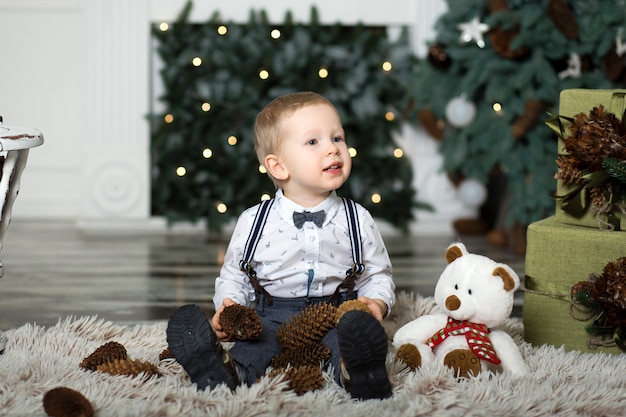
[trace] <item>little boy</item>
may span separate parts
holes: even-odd
[[[380,322],[388,314],[395,301],[392,268],[385,245],[370,213],[360,205],[338,197],[335,191],[348,179],[352,166],[343,128],[336,108],[321,95],[309,91],[277,97],[258,114],[255,124],[255,148],[258,158],[278,188],[271,204],[262,203],[248,209],[241,214],[234,229],[215,288],[215,313],[210,324],[198,305],[182,306],[168,321],[167,339],[171,352],[201,390],[224,384],[233,389],[239,384],[251,384],[264,374],[272,358],[281,351],[275,334],[279,326],[310,304],[331,301],[337,304],[356,297],[368,306],[372,314],[356,311],[347,312],[322,341],[332,350],[330,363],[335,371],[335,380],[347,389],[354,399],[386,398],[393,395],[386,371],[387,337]],[[220,342],[229,340],[218,322],[223,308],[235,304],[255,306],[264,327],[259,337],[252,341],[237,341],[227,354],[221,348]]]

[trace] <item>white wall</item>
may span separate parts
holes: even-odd
[[[149,131],[145,116],[149,111],[150,83],[149,68],[150,22],[170,21],[176,18],[186,0],[0,0],[0,115],[4,116],[4,124],[34,127],[44,131],[44,146],[32,149],[22,179],[21,191],[13,210],[13,218],[58,218],[75,220],[81,228],[156,224],[149,214]],[[445,9],[445,0],[391,0],[375,2],[323,0],[294,2],[270,0],[260,3],[249,0],[225,1],[195,0],[192,18],[203,22],[217,9],[224,18],[247,21],[250,8],[264,8],[271,18],[281,23],[286,9],[292,9],[297,20],[308,22],[311,4],[315,3],[323,22],[363,22],[395,26],[405,24],[412,25],[415,49],[422,56],[425,52],[425,42],[433,36],[433,23]],[[441,162],[435,142],[420,130],[408,129],[400,139],[416,168],[415,184],[420,198],[437,207],[436,214],[419,212],[415,230],[449,231],[452,219],[469,212],[458,200],[453,188],[439,170]]]

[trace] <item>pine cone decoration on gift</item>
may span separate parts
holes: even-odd
[[[66,387],[59,387],[50,390],[45,393],[43,399],[43,406],[44,410],[48,416],[59,417],[94,417],[94,411],[92,406],[88,399],[79,392]]]
[[[304,346],[300,349],[296,349],[284,350],[273,358],[270,364],[270,366],[276,369],[285,368],[289,366],[296,367],[310,365],[319,366],[320,362],[324,362],[330,359],[331,353],[330,349],[324,343],[314,343]]]
[[[174,358],[174,357],[170,349],[169,348],[165,348],[159,355],[159,360],[161,361],[167,359]]]
[[[283,374],[288,381],[289,388],[296,392],[299,395],[312,391],[323,388],[325,384],[322,371],[319,366],[312,366],[292,367],[271,372],[269,376],[274,377]]]
[[[624,337],[626,333],[626,256],[606,264],[601,275],[591,274],[588,280],[575,283],[570,289],[573,305],[582,305],[587,309],[588,316],[583,319],[593,320],[592,324],[587,327],[587,331],[592,337],[589,341],[589,347],[602,345],[607,346],[617,345],[626,352],[626,341]]]
[[[493,13],[501,11],[505,11],[509,9],[508,5],[507,0],[489,0],[488,3],[488,8],[490,13]]]
[[[426,108],[418,111],[418,120],[421,126],[435,139],[439,141],[443,140],[444,136],[444,129],[445,122],[439,120],[430,108]]]
[[[280,345],[284,350],[300,349],[309,344],[319,343],[330,330],[335,327],[335,319],[336,307],[329,303],[316,303],[306,308],[278,328],[277,333],[277,338]]]
[[[604,107],[602,105],[593,108],[588,117],[585,113],[577,113],[570,128],[570,136],[564,138],[565,148],[570,154],[580,162],[575,168],[593,171],[599,171],[603,169],[602,163],[605,158],[613,157],[622,160],[626,159],[626,131],[621,122],[614,114],[605,111]]]
[[[581,184],[585,182],[583,176],[583,172],[577,167],[579,163],[578,159],[570,155],[559,155],[556,161],[557,165],[560,168],[554,176],[554,179],[561,180],[565,184]]]
[[[252,340],[259,336],[262,329],[262,325],[258,313],[253,309],[239,304],[235,304],[224,308],[220,316],[220,324],[222,327],[222,331],[228,335],[232,341],[243,340]]]
[[[129,358],[124,359],[118,359],[98,365],[96,369],[97,371],[104,372],[114,375],[119,375],[136,376],[142,373],[145,373],[146,379],[154,375],[161,376],[157,368],[154,364],[137,360],[133,360]]]
[[[347,300],[338,307],[335,315],[335,319],[336,325],[340,319],[346,312],[354,310],[363,311],[371,314],[371,311],[367,305],[361,301],[357,300]]]
[[[605,318],[606,324],[617,327],[626,327],[626,257],[622,257],[616,261],[608,263],[604,268],[602,275],[598,277],[595,283],[596,293],[597,298],[603,308],[604,313],[606,314]]]
[[[108,342],[98,348],[89,356],[83,359],[79,366],[82,368],[95,371],[99,365],[116,360],[127,359],[127,352],[124,346],[117,342],[111,341],[113,342]]]

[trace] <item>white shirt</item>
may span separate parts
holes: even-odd
[[[319,206],[305,209],[287,198],[278,189],[251,264],[257,274],[258,279],[270,295],[281,298],[320,297],[332,295],[337,287],[346,277],[346,272],[353,264],[348,223],[342,199],[333,192]],[[361,244],[365,269],[357,281],[355,288],[360,296],[383,299],[390,312],[395,300],[395,285],[392,279],[392,266],[380,232],[370,213],[362,205],[356,204],[361,234]],[[240,270],[239,265],[259,204],[244,211],[238,219],[226,252],[220,276],[216,278],[214,302],[217,309],[226,297],[242,305],[249,305],[257,298],[246,274]],[[314,211],[325,210],[326,216],[321,229],[311,222],[306,222],[301,230],[293,224],[293,211]]]

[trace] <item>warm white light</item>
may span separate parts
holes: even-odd
[[[222,36],[224,36],[227,32],[228,30],[226,26],[222,25],[217,28],[217,33]]]
[[[164,121],[169,124],[173,122],[174,118],[175,117],[171,114],[166,114],[164,117]]]
[[[373,193],[371,197],[371,201],[376,204],[380,203],[382,199],[381,195],[377,193]]]
[[[502,106],[501,104],[496,102],[497,103],[494,103],[492,107],[495,112],[501,112],[502,110]]]
[[[263,80],[265,80],[269,78],[269,72],[266,70],[264,69],[259,72],[259,78]]]
[[[384,61],[382,65],[382,69],[387,72],[391,71],[392,67],[392,64],[388,61]]]
[[[271,199],[271,196],[269,194],[265,193],[261,195],[261,201],[263,201]]]
[[[208,112],[211,108],[211,107],[210,103],[206,102],[204,102],[201,107],[204,112]]]
[[[259,165],[258,171],[263,174],[266,174],[267,172],[266,168],[262,165]]]
[[[212,150],[209,148],[205,148],[202,153],[203,157],[207,159],[211,158],[213,154]]]
[[[169,27],[168,23],[164,22],[162,22],[161,24],[160,22],[159,28],[162,32],[166,32],[169,28]]]
[[[181,166],[176,169],[176,174],[181,177],[185,175],[186,175],[186,168],[182,166]]]
[[[233,146],[237,144],[238,140],[235,136],[232,135],[228,137],[227,141],[229,145]]]
[[[389,111],[385,113],[385,116],[386,120],[391,122],[392,121],[395,119],[395,114],[393,112]]]
[[[281,33],[280,30],[276,29],[273,29],[270,34],[270,36],[274,39],[279,39],[281,37]]]
[[[327,69],[325,68],[321,68],[318,72],[319,77],[323,79],[328,77],[329,73]]]
[[[224,213],[227,211],[227,207],[226,204],[222,203],[218,203],[217,205],[216,203],[216,209],[218,212],[223,214]]]
[[[198,67],[202,65],[202,59],[199,57],[194,57],[192,61],[192,65],[196,67]]]
[[[402,149],[398,148],[395,148],[393,152],[394,157],[399,158],[403,157],[404,153]]]
[[[357,150],[355,148],[351,147],[347,150],[349,151],[349,155],[353,158],[356,157],[357,153]]]

